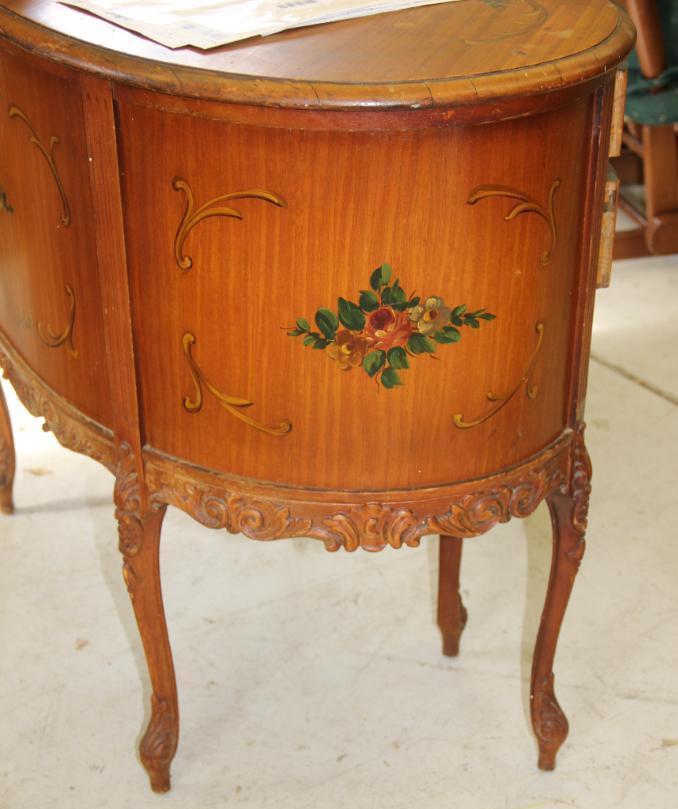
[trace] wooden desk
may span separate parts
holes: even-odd
[[[446,654],[456,654],[466,615],[457,590],[461,541],[548,501],[554,525],[553,566],[534,658],[531,711],[542,769],[551,769],[569,727],[553,691],[553,662],[559,629],[584,546],[591,472],[583,436],[583,414],[593,302],[600,256],[605,276],[614,185],[605,183],[611,121],[619,130],[622,109],[613,105],[616,69],[634,41],[631,25],[609,0],[470,0],[296,31],[203,53],[187,49],[173,52],[55,2],[8,1],[0,11],[0,362],[21,399],[67,447],[94,457],[113,472],[124,578],[136,612],[152,685],[152,716],[139,750],[155,791],[166,791],[178,737],[178,704],[158,570],[159,533],[167,504],[181,508],[203,524],[263,540],[302,536],[322,540],[328,550],[414,546],[426,535],[441,535],[440,621]],[[14,456],[5,407],[0,410],[0,483],[3,511],[10,511]],[[602,246],[599,238],[606,204],[608,221]]]

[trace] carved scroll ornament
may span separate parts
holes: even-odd
[[[328,551],[362,549],[369,551],[379,551],[386,547],[417,546],[422,536],[433,534],[450,534],[461,537],[477,536],[514,517],[527,517],[548,494],[566,483],[571,435],[567,435],[542,456],[502,477],[479,483],[477,490],[446,494],[442,493],[432,505],[403,504],[372,501],[338,507],[316,502],[296,502],[280,492],[276,495],[248,492],[234,479],[166,459],[158,453],[149,453],[146,462],[146,481],[151,493],[151,504],[157,507],[172,505],[181,509],[205,526],[243,534],[258,541],[295,537],[320,538]]]
[[[194,265],[191,257],[184,254],[183,249],[184,243],[190,231],[201,222],[208,218],[219,216],[242,219],[240,210],[220,204],[227,201],[242,199],[254,199],[271,203],[279,207],[285,207],[285,202],[278,196],[266,191],[258,189],[229,193],[213,198],[194,210],[194,196],[188,183],[180,178],[173,180],[172,187],[177,191],[182,191],[186,196],[186,208],[175,237],[174,244],[174,256],[178,267],[183,270],[188,270]]]
[[[60,221],[64,227],[68,227],[71,223],[71,217],[69,204],[63,184],[55,162],[54,153],[54,147],[60,142],[58,137],[54,135],[50,136],[49,147],[46,147],[40,140],[32,124],[26,114],[17,105],[10,105],[8,112],[10,118],[17,118],[23,122],[30,131],[29,142],[36,146],[45,159],[55,182],[61,199],[62,207],[62,211],[60,215]]]
[[[133,591],[127,578],[134,575],[129,566],[130,558],[134,556],[139,552],[143,539],[143,524],[141,518],[141,493],[135,457],[129,444],[123,441],[119,449],[119,458],[114,489],[115,517],[118,522],[119,544],[119,549],[124,558],[123,574],[131,595]]]
[[[576,427],[574,438],[572,457],[572,465],[570,481],[570,493],[572,500],[571,522],[577,536],[576,544],[567,554],[569,559],[575,563],[578,569],[584,554],[586,545],[585,537],[588,521],[589,502],[591,491],[592,465],[584,440],[585,423],[581,422]]]
[[[554,675],[551,671],[548,676],[543,680],[534,684],[532,697],[531,710],[534,731],[540,743],[540,747],[545,746],[549,747],[555,743],[559,747],[569,733],[569,723],[557,700],[554,690]],[[542,759],[540,750],[540,767]],[[553,769],[552,765],[549,769]]]
[[[291,422],[283,421],[276,426],[268,426],[252,418],[243,411],[253,405],[252,401],[234,397],[224,394],[208,381],[192,355],[192,347],[197,341],[193,334],[187,332],[182,337],[182,347],[192,375],[196,390],[195,399],[185,395],[183,402],[183,408],[190,413],[196,413],[202,408],[203,396],[202,385],[216,398],[220,405],[232,415],[252,427],[268,434],[281,436],[287,434],[291,429]]]
[[[543,219],[549,228],[550,234],[550,240],[549,247],[540,254],[540,261],[544,266],[548,265],[552,254],[556,247],[557,233],[554,206],[555,193],[561,184],[561,179],[557,179],[552,183],[549,193],[547,205],[543,206],[537,201],[525,193],[507,186],[497,185],[487,185],[479,186],[472,190],[467,201],[469,205],[474,205],[481,200],[493,197],[506,197],[519,200],[518,204],[514,206],[503,219],[508,222],[525,213],[534,213]]]
[[[162,777],[167,771],[176,751],[178,743],[178,724],[177,715],[170,705],[169,701],[160,697],[153,693],[151,697],[151,707],[152,715],[147,729],[140,743],[139,752],[142,762],[153,779],[154,774],[159,774],[162,787],[158,791],[166,791],[169,787],[169,781],[166,787]]]

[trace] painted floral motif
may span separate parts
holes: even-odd
[[[458,343],[462,337],[461,327],[480,328],[480,322],[493,320],[496,316],[484,310],[468,311],[465,304],[449,308],[441,297],[431,296],[423,299],[412,292],[408,297],[398,279],[391,283],[392,269],[387,263],[374,270],[370,278],[370,289],[362,290],[357,303],[338,297],[337,312],[322,307],[315,314],[316,331],[304,317],[297,319],[295,327],[287,332],[290,337],[303,337],[303,345],[325,351],[343,372],[360,367],[387,390],[403,384],[400,372],[409,367],[411,357],[434,354],[438,346]]]

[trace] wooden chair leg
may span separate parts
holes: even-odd
[[[460,638],[467,620],[467,612],[463,604],[459,590],[460,570],[462,547],[463,539],[453,536],[441,535],[439,539],[439,580],[437,618],[437,622],[443,638],[443,655],[453,657],[458,655]]]
[[[572,482],[566,493],[559,491],[547,497],[553,528],[553,550],[550,577],[534,654],[531,681],[531,718],[539,749],[538,766],[545,771],[555,769],[556,755],[566,738],[569,730],[568,722],[555,696],[553,665],[559,633],[568,601],[585,547],[585,535],[590,489],[591,466],[580,431],[575,441]]]
[[[170,788],[170,765],[177,748],[179,727],[178,706],[174,668],[164,612],[159,569],[159,550],[161,527],[166,507],[141,514],[121,508],[120,503],[138,505],[133,489],[120,494],[119,490],[124,484],[116,484],[117,517],[119,522],[120,550],[123,556],[123,575],[131,600],[143,645],[152,688],[151,717],[139,747],[141,761],[148,773],[152,789],[156,792],[167,792]]]
[[[14,512],[13,493],[13,486],[15,474],[15,452],[10,418],[4,394],[0,385],[0,511],[5,514],[10,514]]]

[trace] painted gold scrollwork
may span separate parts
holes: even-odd
[[[457,413],[453,417],[454,424],[461,429],[468,429],[482,424],[501,410],[517,394],[521,387],[525,386],[526,394],[529,400],[534,400],[538,392],[537,386],[529,384],[538,355],[542,345],[545,328],[544,322],[540,321],[536,323],[537,342],[525,372],[515,387],[509,392],[503,395],[498,395],[491,391],[487,393],[487,400],[497,405],[482,416],[467,422],[461,413]]]
[[[63,330],[59,333],[54,332],[52,328],[48,325],[38,322],[36,327],[41,340],[46,345],[51,348],[58,348],[66,344],[70,355],[74,358],[78,358],[78,352],[73,343],[73,330],[75,322],[76,310],[76,302],[74,293],[71,286],[68,283],[65,287],[66,293],[70,300],[70,309],[67,323]]]
[[[182,347],[192,375],[196,390],[195,397],[185,396],[183,400],[183,408],[190,413],[196,413],[201,409],[203,401],[203,385],[217,400],[222,407],[234,416],[250,426],[268,434],[281,436],[287,434],[291,429],[291,422],[283,421],[276,426],[265,425],[246,414],[244,410],[254,405],[252,401],[231,396],[224,394],[208,381],[192,355],[192,347],[197,340],[192,333],[186,332],[182,338]]]
[[[524,192],[502,185],[484,185],[474,188],[471,192],[467,201],[469,205],[474,205],[481,200],[493,197],[506,197],[519,200],[518,204],[513,207],[504,218],[505,221],[511,221],[519,215],[526,213],[534,213],[541,217],[549,227],[551,237],[549,247],[540,254],[540,261],[544,266],[548,265],[552,254],[555,249],[557,240],[557,230],[554,207],[555,194],[561,183],[561,179],[556,179],[551,185],[546,206],[542,205]]]
[[[51,135],[48,148],[41,142],[32,124],[27,116],[20,108],[15,105],[10,105],[8,112],[10,118],[18,118],[26,125],[30,132],[29,142],[36,146],[45,159],[56,184],[62,203],[62,211],[60,215],[61,222],[64,227],[68,227],[71,222],[71,216],[69,204],[62,181],[55,163],[54,152],[54,148],[60,141],[56,135]]]
[[[240,210],[220,204],[231,200],[246,199],[255,199],[271,203],[279,207],[286,207],[286,203],[278,196],[266,191],[258,189],[229,193],[213,198],[194,210],[194,196],[188,183],[180,178],[173,180],[172,187],[177,191],[182,191],[186,196],[186,208],[175,237],[174,244],[174,254],[176,263],[179,268],[186,271],[194,265],[191,257],[183,253],[183,245],[189,233],[194,227],[207,218],[218,216],[243,219]]]

